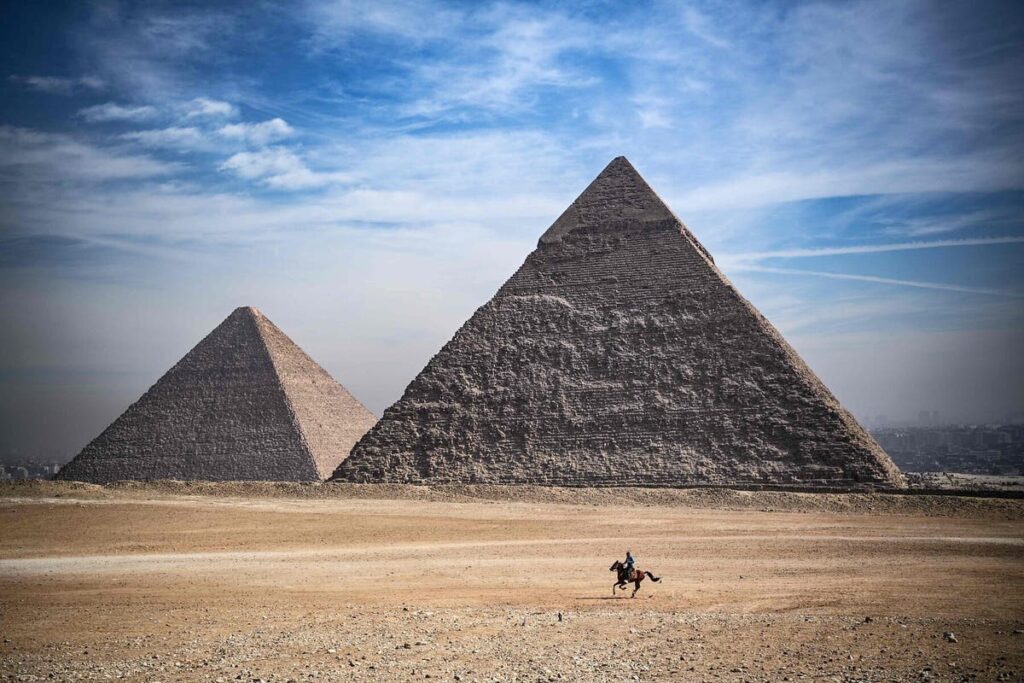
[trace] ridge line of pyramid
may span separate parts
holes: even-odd
[[[266,316],[261,314],[254,318],[289,411],[293,415],[297,431],[320,479],[329,477],[362,435],[379,420],[355,395],[329,373],[298,344]],[[343,426],[332,425],[332,419],[344,418]],[[309,393],[311,386],[317,393],[312,401]]]
[[[826,404],[838,414],[840,420],[857,440],[861,441],[865,449],[876,462],[889,473],[894,480],[905,485],[906,481],[903,474],[881,447],[848,410],[775,326],[743,295],[720,269],[712,263],[710,267],[715,276],[723,283],[726,289],[753,318],[757,327],[779,347],[790,363],[797,371],[797,376],[815,393],[819,394]]]
[[[267,341],[265,333],[260,323],[262,321],[277,328],[269,319],[264,316],[255,308],[247,306],[240,309],[245,311],[249,315],[251,323],[254,327],[262,348],[269,361],[284,403],[290,417],[292,426],[307,457],[313,472],[318,480],[322,478],[317,462],[288,392],[285,387],[285,382],[275,355]]]
[[[258,313],[258,317],[290,343],[292,349],[302,357],[326,375],[349,397],[361,408],[373,416],[372,411],[344,385],[335,378],[313,358],[297,343],[286,333],[271,320],[257,309],[250,307],[245,307]],[[268,347],[269,354],[273,361],[276,352]],[[283,387],[288,382],[282,381]],[[266,340],[264,339],[264,343],[266,346]]]

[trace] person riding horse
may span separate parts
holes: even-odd
[[[624,570],[625,568],[624,579],[627,581],[633,580],[634,567],[635,563],[635,559],[632,555],[630,550],[627,549],[625,562],[624,563]]]
[[[660,582],[661,578],[656,576],[648,571],[640,570],[635,568],[635,559],[632,554],[631,551],[627,550],[625,561],[619,560],[614,561],[609,570],[617,572],[616,581],[612,588],[612,594],[615,595],[617,589],[625,589],[627,583],[634,583],[634,588],[631,598],[635,596],[640,587],[641,582],[646,578],[650,578],[653,582]]]

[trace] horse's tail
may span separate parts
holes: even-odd
[[[660,582],[661,578],[657,577],[650,572],[649,571],[645,571],[646,576],[650,578],[653,582]]]

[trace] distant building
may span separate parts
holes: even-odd
[[[908,427],[875,429],[873,435],[879,444],[903,470],[917,472],[945,472],[998,475],[1019,475],[1024,472],[1024,424],[991,425],[950,425],[926,427]]]

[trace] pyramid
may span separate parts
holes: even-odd
[[[376,420],[368,410],[257,309],[246,307],[237,309],[174,366],[135,403],[58,473],[56,478],[100,483],[141,479],[319,481],[326,478]]]
[[[535,484],[573,486],[679,486],[702,485],[827,487],[903,487],[901,472],[761,314],[728,281],[699,242],[622,156],[612,162],[543,235],[520,269],[456,333],[339,466],[332,479],[360,482]]]

